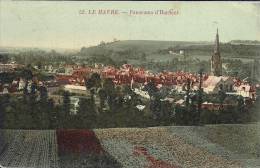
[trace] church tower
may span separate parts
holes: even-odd
[[[221,59],[219,45],[220,47],[219,42],[218,28],[217,31],[215,42],[214,50],[211,60],[211,75],[218,76],[222,76],[222,63]]]

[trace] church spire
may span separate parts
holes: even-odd
[[[214,53],[219,53],[220,52],[219,47],[219,40],[218,27],[217,30],[215,41]]]
[[[214,50],[211,60],[211,71],[212,75],[217,76],[221,76],[222,74],[222,63],[220,53],[220,48],[219,39],[218,28],[217,31],[215,40],[214,49]]]

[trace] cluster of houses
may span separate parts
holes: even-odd
[[[199,83],[200,79],[199,74],[195,74],[186,72],[169,72],[153,73],[149,71],[142,68],[134,68],[132,65],[126,64],[121,67],[117,68],[110,66],[96,66],[93,68],[88,67],[84,68],[75,69],[70,75],[58,75],[56,79],[61,83],[65,85],[65,90],[76,93],[86,93],[85,82],[91,74],[96,73],[100,74],[101,78],[111,78],[116,85],[131,85],[132,90],[137,94],[144,98],[149,100],[150,97],[147,91],[143,90],[144,86],[151,81],[154,82],[158,89],[162,89],[166,87],[179,93],[185,94],[185,91],[188,78],[191,82],[191,92],[199,89]],[[240,80],[232,77],[224,76],[218,76],[203,74],[202,77],[202,87],[203,91],[207,94],[218,94],[220,90],[224,91],[227,95],[231,95],[242,96],[245,100],[249,99],[253,102],[256,98],[256,87],[252,85],[245,81]],[[210,109],[214,110],[219,109],[221,105],[214,103],[205,101],[202,105],[202,109]],[[183,105],[185,104],[185,100],[181,99],[180,100],[176,100],[170,97],[166,97],[160,101],[169,101],[176,104]],[[236,105],[233,103],[227,103],[225,104],[221,104],[225,107],[231,107]]]
[[[52,88],[63,88],[63,89],[74,93],[83,95],[87,93],[85,85],[86,80],[94,73],[99,73],[102,79],[109,78],[117,85],[130,85],[133,91],[137,94],[146,99],[150,99],[148,92],[143,89],[146,84],[153,81],[159,90],[166,87],[179,93],[185,94],[188,78],[190,81],[190,88],[191,92],[199,89],[199,84],[200,78],[199,74],[179,71],[177,72],[167,72],[153,73],[150,71],[143,68],[135,67],[125,63],[122,67],[118,68],[111,66],[96,65],[93,67],[83,67],[72,65],[66,65],[64,68],[66,73],[54,73],[55,78],[48,81],[39,81],[35,79],[28,81],[22,78],[14,80],[11,84],[0,84],[0,94],[5,94],[15,92],[21,93],[25,86],[29,92],[31,91],[32,83],[36,82],[38,86],[45,86],[49,90],[58,90]],[[203,74],[202,77],[202,88],[205,94],[218,94],[219,90],[223,90],[226,94],[233,95],[239,95],[243,97],[254,101],[256,98],[256,87],[244,81],[234,78],[226,76],[218,76]],[[205,101],[202,105],[202,108],[213,109],[219,109],[220,105]],[[176,100],[171,97],[166,97],[161,101],[169,101],[176,104],[182,105],[186,104],[184,99]],[[17,65],[5,65],[1,67],[5,71],[11,71],[17,67]],[[75,99],[76,106],[78,103],[78,99]],[[226,104],[228,107],[230,104]],[[76,108],[74,108],[74,114]]]
[[[121,67],[117,68],[110,66],[101,66],[92,68],[88,67],[82,68],[77,68],[71,71],[71,74],[56,75],[56,81],[60,84],[65,85],[69,88],[74,88],[71,86],[85,86],[85,81],[89,78],[91,74],[96,73],[100,74],[101,78],[111,78],[116,85],[128,84],[132,86],[137,83],[143,86],[150,82],[154,82],[158,88],[165,86],[170,88],[175,89],[180,92],[185,90],[187,79],[190,79],[191,83],[191,90],[198,90],[199,84],[199,74],[177,71],[179,72],[169,72],[153,73],[149,71],[142,68],[134,68],[132,65],[126,64]],[[202,79],[203,86],[202,84],[203,91],[207,94],[217,94],[220,89],[224,91],[228,94],[233,94],[240,95],[243,97],[248,97],[252,99],[256,99],[256,87],[246,82],[232,77],[226,76],[216,76],[205,74],[203,74]]]
[[[60,83],[64,83],[76,85],[81,85],[81,86],[85,85],[85,81],[90,75],[94,73],[98,73],[103,78],[108,78],[112,79],[115,84],[118,85],[126,84],[130,84],[133,82],[145,84],[152,81],[157,85],[164,85],[166,86],[179,85],[184,83],[189,79],[194,83],[198,82],[199,79],[197,74],[182,72],[181,71],[177,72],[164,72],[158,73],[156,74],[144,69],[145,68],[134,68],[132,65],[126,64],[119,68],[116,68],[112,66],[101,66],[92,68],[90,67],[72,69],[71,74],[58,74],[57,73],[56,78]],[[204,75],[203,78],[206,79],[208,75]]]
[[[24,65],[18,64],[14,63],[16,62],[12,62],[7,64],[0,63],[0,73],[5,72],[13,72],[15,69],[24,67]]]
[[[57,87],[64,86],[65,89],[70,90],[85,90],[85,83],[88,78],[94,73],[100,74],[101,78],[111,78],[116,85],[121,85],[125,84],[128,85],[135,86],[135,84],[140,84],[137,86],[143,86],[150,82],[154,82],[158,88],[163,87],[168,87],[176,90],[180,92],[184,91],[188,78],[191,82],[191,90],[198,90],[199,84],[199,74],[178,71],[176,72],[167,72],[153,73],[143,68],[136,68],[128,64],[124,64],[121,68],[116,68],[112,66],[95,65],[95,67],[80,67],[73,65],[66,65],[65,68],[66,73],[58,73],[54,75],[56,77],[50,81],[38,81],[39,85],[44,85],[47,87]],[[203,74],[202,79],[202,85],[203,91],[207,94],[216,94],[221,89],[227,93],[227,94],[240,95],[243,97],[248,97],[252,99],[256,99],[256,87],[244,81],[234,78],[226,76],[212,76],[207,74]],[[9,92],[13,92],[21,90],[25,87],[25,80],[21,78],[13,81],[11,85],[3,84],[0,85],[0,92],[5,93]],[[10,71],[19,65],[14,64],[14,65],[5,64],[4,66],[0,65],[0,68]],[[33,81],[29,81],[28,88]],[[143,96],[147,98],[147,95]]]

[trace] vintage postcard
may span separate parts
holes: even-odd
[[[118,1],[20,1],[0,0],[0,168],[7,168],[260,168],[260,6],[259,2],[241,2],[237,1],[227,2],[202,2],[158,1],[154,2]]]

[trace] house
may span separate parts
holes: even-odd
[[[85,86],[70,85],[64,85],[64,89],[65,91],[69,91],[70,93],[83,94],[87,94],[87,90]]]
[[[4,94],[8,94],[9,92],[8,88],[9,86],[8,85],[4,85],[2,93]]]
[[[145,105],[137,105],[136,107],[139,111],[143,111],[145,109]]]
[[[67,66],[66,68],[65,66],[65,75],[72,75],[74,69],[71,67]]]
[[[208,76],[208,78],[203,82],[203,86],[202,86],[205,93],[210,94],[214,94],[218,93],[219,90],[222,90],[226,92],[230,92],[234,91],[233,84],[234,86],[234,82],[232,78],[231,77],[223,76]]]
[[[175,104],[180,106],[184,106],[185,100],[183,99],[179,99],[179,100],[175,102]]]
[[[237,87],[235,87],[235,88],[237,95],[239,95],[245,98],[247,97],[252,99],[255,100],[256,98],[256,91],[255,87],[248,84],[243,84]]]
[[[16,82],[18,81],[14,81],[10,84],[11,83],[0,84],[0,93],[2,94],[6,94],[13,93],[17,91],[17,86]]]
[[[150,99],[150,97],[147,91],[143,91],[143,90],[135,88],[134,91],[134,92],[144,98],[149,99]]]
[[[221,109],[235,108],[236,104],[231,103],[227,103],[221,104],[217,103],[206,102],[202,103],[202,104],[201,108],[207,110],[213,111],[217,111]]]
[[[71,96],[70,99],[70,114],[72,115],[76,115],[79,107],[79,99],[80,98],[76,97]]]
[[[47,72],[53,72],[54,68],[52,65],[45,65],[44,68]]]
[[[20,78],[18,85],[18,90],[23,90],[26,84],[26,81],[24,79]]]
[[[0,63],[0,72],[11,72],[18,68],[20,68],[25,67],[23,65],[12,63],[8,64],[4,64]]]
[[[62,85],[71,84],[72,81],[70,80],[73,80],[73,77],[69,75],[56,75],[55,78],[56,82],[57,80],[58,85]]]

